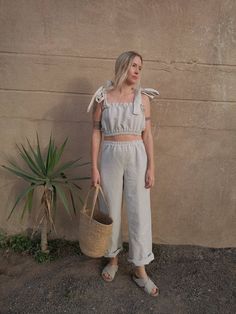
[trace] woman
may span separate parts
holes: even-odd
[[[151,216],[150,201],[150,189],[154,184],[154,171],[153,140],[151,132],[150,107],[149,99],[159,94],[155,89],[141,89],[140,82],[143,60],[141,55],[132,51],[128,51],[121,54],[117,59],[115,65],[115,74],[113,82],[109,81],[106,86],[98,88],[89,105],[88,112],[93,105],[92,161],[92,185],[101,184],[109,206],[109,214],[113,220],[112,236],[109,247],[105,256],[109,258],[109,262],[102,272],[103,279],[109,282],[113,280],[118,269],[118,253],[122,250],[121,219],[122,196],[124,191],[128,218],[129,240],[129,261],[135,265],[134,275],[132,277],[136,284],[141,287],[152,296],[157,296],[160,291],[148,276],[145,269],[145,265],[149,264],[154,258],[152,251]],[[98,162],[99,150],[101,151],[100,172]]]

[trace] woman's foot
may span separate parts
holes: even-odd
[[[152,296],[158,296],[159,292],[159,289],[154,283],[148,276],[147,274],[144,266],[140,266],[135,268],[134,274],[132,277],[132,278],[137,285],[142,288],[146,292]]]
[[[102,276],[103,278],[106,282],[110,282],[113,281],[114,278],[116,273],[118,270],[118,258],[116,257],[112,258],[111,258],[109,262],[104,268],[102,272]]]

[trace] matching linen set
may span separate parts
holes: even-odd
[[[152,251],[152,232],[151,219],[150,196],[150,189],[145,189],[145,175],[147,167],[147,156],[144,144],[142,140],[136,140],[132,141],[103,141],[101,146],[100,165],[101,184],[109,207],[109,214],[113,220],[113,229],[109,247],[104,257],[115,257],[122,249],[122,239],[121,218],[122,198],[124,193],[128,221],[129,243],[129,254],[128,261],[133,263],[136,266],[142,266],[150,263],[154,258]],[[136,90],[133,102],[128,103],[108,102],[106,93],[107,87],[100,87],[95,93],[88,107],[88,112],[96,100],[99,103],[103,101],[101,123],[103,135],[107,136],[127,134],[141,135],[145,127],[145,117],[141,94],[145,94],[151,98],[159,94],[156,90],[148,88],[144,89],[140,88]],[[107,208],[100,199],[100,207],[105,213]],[[110,83],[108,81],[108,88]]]

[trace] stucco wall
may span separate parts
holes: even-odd
[[[0,161],[4,164],[7,157],[17,157],[16,143],[26,143],[25,136],[35,142],[35,133],[38,132],[42,143],[46,143],[52,131],[59,144],[68,135],[70,139],[67,152],[68,159],[83,156],[84,161],[89,159],[89,139],[91,132],[90,116],[85,111],[94,90],[112,76],[115,58],[125,50],[138,50],[144,58],[143,86],[157,88],[160,92],[160,97],[152,103],[152,120],[155,146],[156,184],[152,191],[153,239],[155,243],[192,244],[216,247],[236,246],[235,210],[236,206],[236,55],[236,2],[232,0],[174,0],[119,1],[111,0],[92,1],[88,0],[24,0],[0,0],[0,128],[1,144]],[[1,169],[0,188],[0,228],[10,233],[20,232],[33,224],[33,217],[28,217],[21,223],[17,214],[5,221],[16,194],[23,185]],[[77,240],[77,219],[70,220],[63,211],[59,209],[56,223],[58,236]],[[88,182],[83,185],[85,193],[89,186]],[[89,174],[89,168],[85,168],[82,173]]]

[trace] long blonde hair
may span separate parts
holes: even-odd
[[[130,68],[134,58],[137,56],[140,58],[142,63],[143,63],[143,59],[141,55],[138,53],[134,51],[126,51],[128,52],[124,52],[120,55],[118,57],[116,60],[115,65],[115,74],[112,87],[113,89],[120,88],[126,79],[127,77],[128,72]]]

